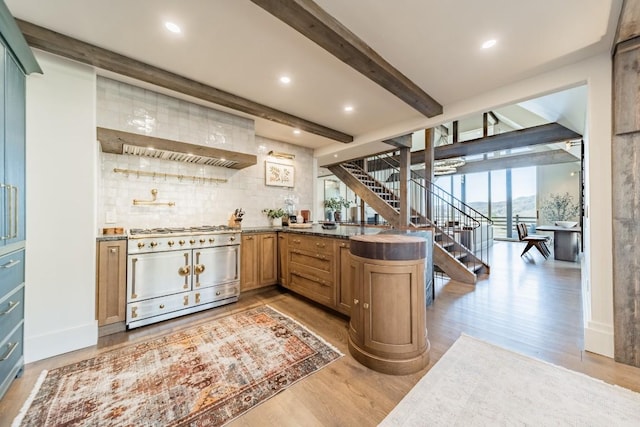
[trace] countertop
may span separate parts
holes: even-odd
[[[126,240],[128,238],[127,234],[109,234],[105,235],[101,235],[96,238],[97,243],[98,242],[105,241]]]
[[[323,229],[321,224],[313,224],[311,228],[291,228],[286,226],[278,227],[269,226],[253,227],[243,227],[240,231],[244,234],[275,232],[284,232],[311,235],[322,237],[328,237],[344,239],[348,239],[352,236],[363,235],[374,235],[382,233],[407,234],[424,232],[424,229],[411,229],[404,231],[396,230],[387,227],[373,226],[345,225],[339,225],[334,229]],[[128,238],[127,234],[120,234],[110,235],[101,235],[96,238],[97,242],[104,241],[124,240]]]
[[[243,233],[277,232],[284,232],[311,235],[322,237],[327,237],[347,239],[351,236],[360,235],[373,235],[390,230],[389,228],[379,227],[371,227],[352,225],[339,225],[334,229],[323,229],[321,224],[313,224],[311,228],[291,228],[286,226],[280,227],[250,227],[242,228]]]

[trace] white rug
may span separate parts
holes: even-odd
[[[604,426],[640,426],[640,394],[555,365],[512,352],[463,334],[436,364],[399,403],[379,426]]]

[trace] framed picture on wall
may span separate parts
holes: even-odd
[[[268,186],[294,187],[294,167],[291,165],[276,163],[267,160],[265,163],[265,184]]]

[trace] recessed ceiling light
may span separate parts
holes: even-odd
[[[498,40],[492,39],[486,41],[482,44],[482,48],[485,49],[487,49],[492,47],[496,45],[497,41]]]
[[[289,84],[291,82],[291,78],[288,76],[281,76],[279,80],[280,80],[281,83],[285,84]]]
[[[344,111],[347,112],[352,112],[354,110],[353,106],[349,105],[348,105],[344,107]]]
[[[176,33],[181,33],[181,28],[176,24],[172,22],[167,21],[166,23],[165,21],[165,28],[171,32]]]
[[[297,135],[301,134],[301,133],[300,129],[294,129],[293,132],[296,136]]]

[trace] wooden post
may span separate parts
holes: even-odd
[[[399,195],[400,201],[400,212],[399,227],[402,229],[408,227],[410,223],[411,208],[411,204],[409,188],[411,157],[410,148],[402,148],[400,151],[400,191]]]
[[[425,144],[424,156],[425,170],[424,174],[425,178],[425,215],[429,220],[433,219],[432,200],[430,188],[434,179],[434,156],[435,134],[433,127],[425,130],[425,137],[424,146]]]
[[[637,171],[640,165],[640,105],[637,101],[640,96],[640,76],[637,66],[640,61],[640,22],[637,18],[640,14],[640,0],[625,0],[621,12],[613,53],[613,102],[612,179],[612,198],[613,222],[612,226],[613,252],[614,338],[614,358],[618,362],[640,367],[640,323],[637,319],[640,315],[640,297],[637,290],[637,279],[640,272],[637,261],[640,251],[637,243],[640,238],[640,231],[637,226],[637,205],[634,201],[635,197],[640,191],[640,183],[637,178]]]

